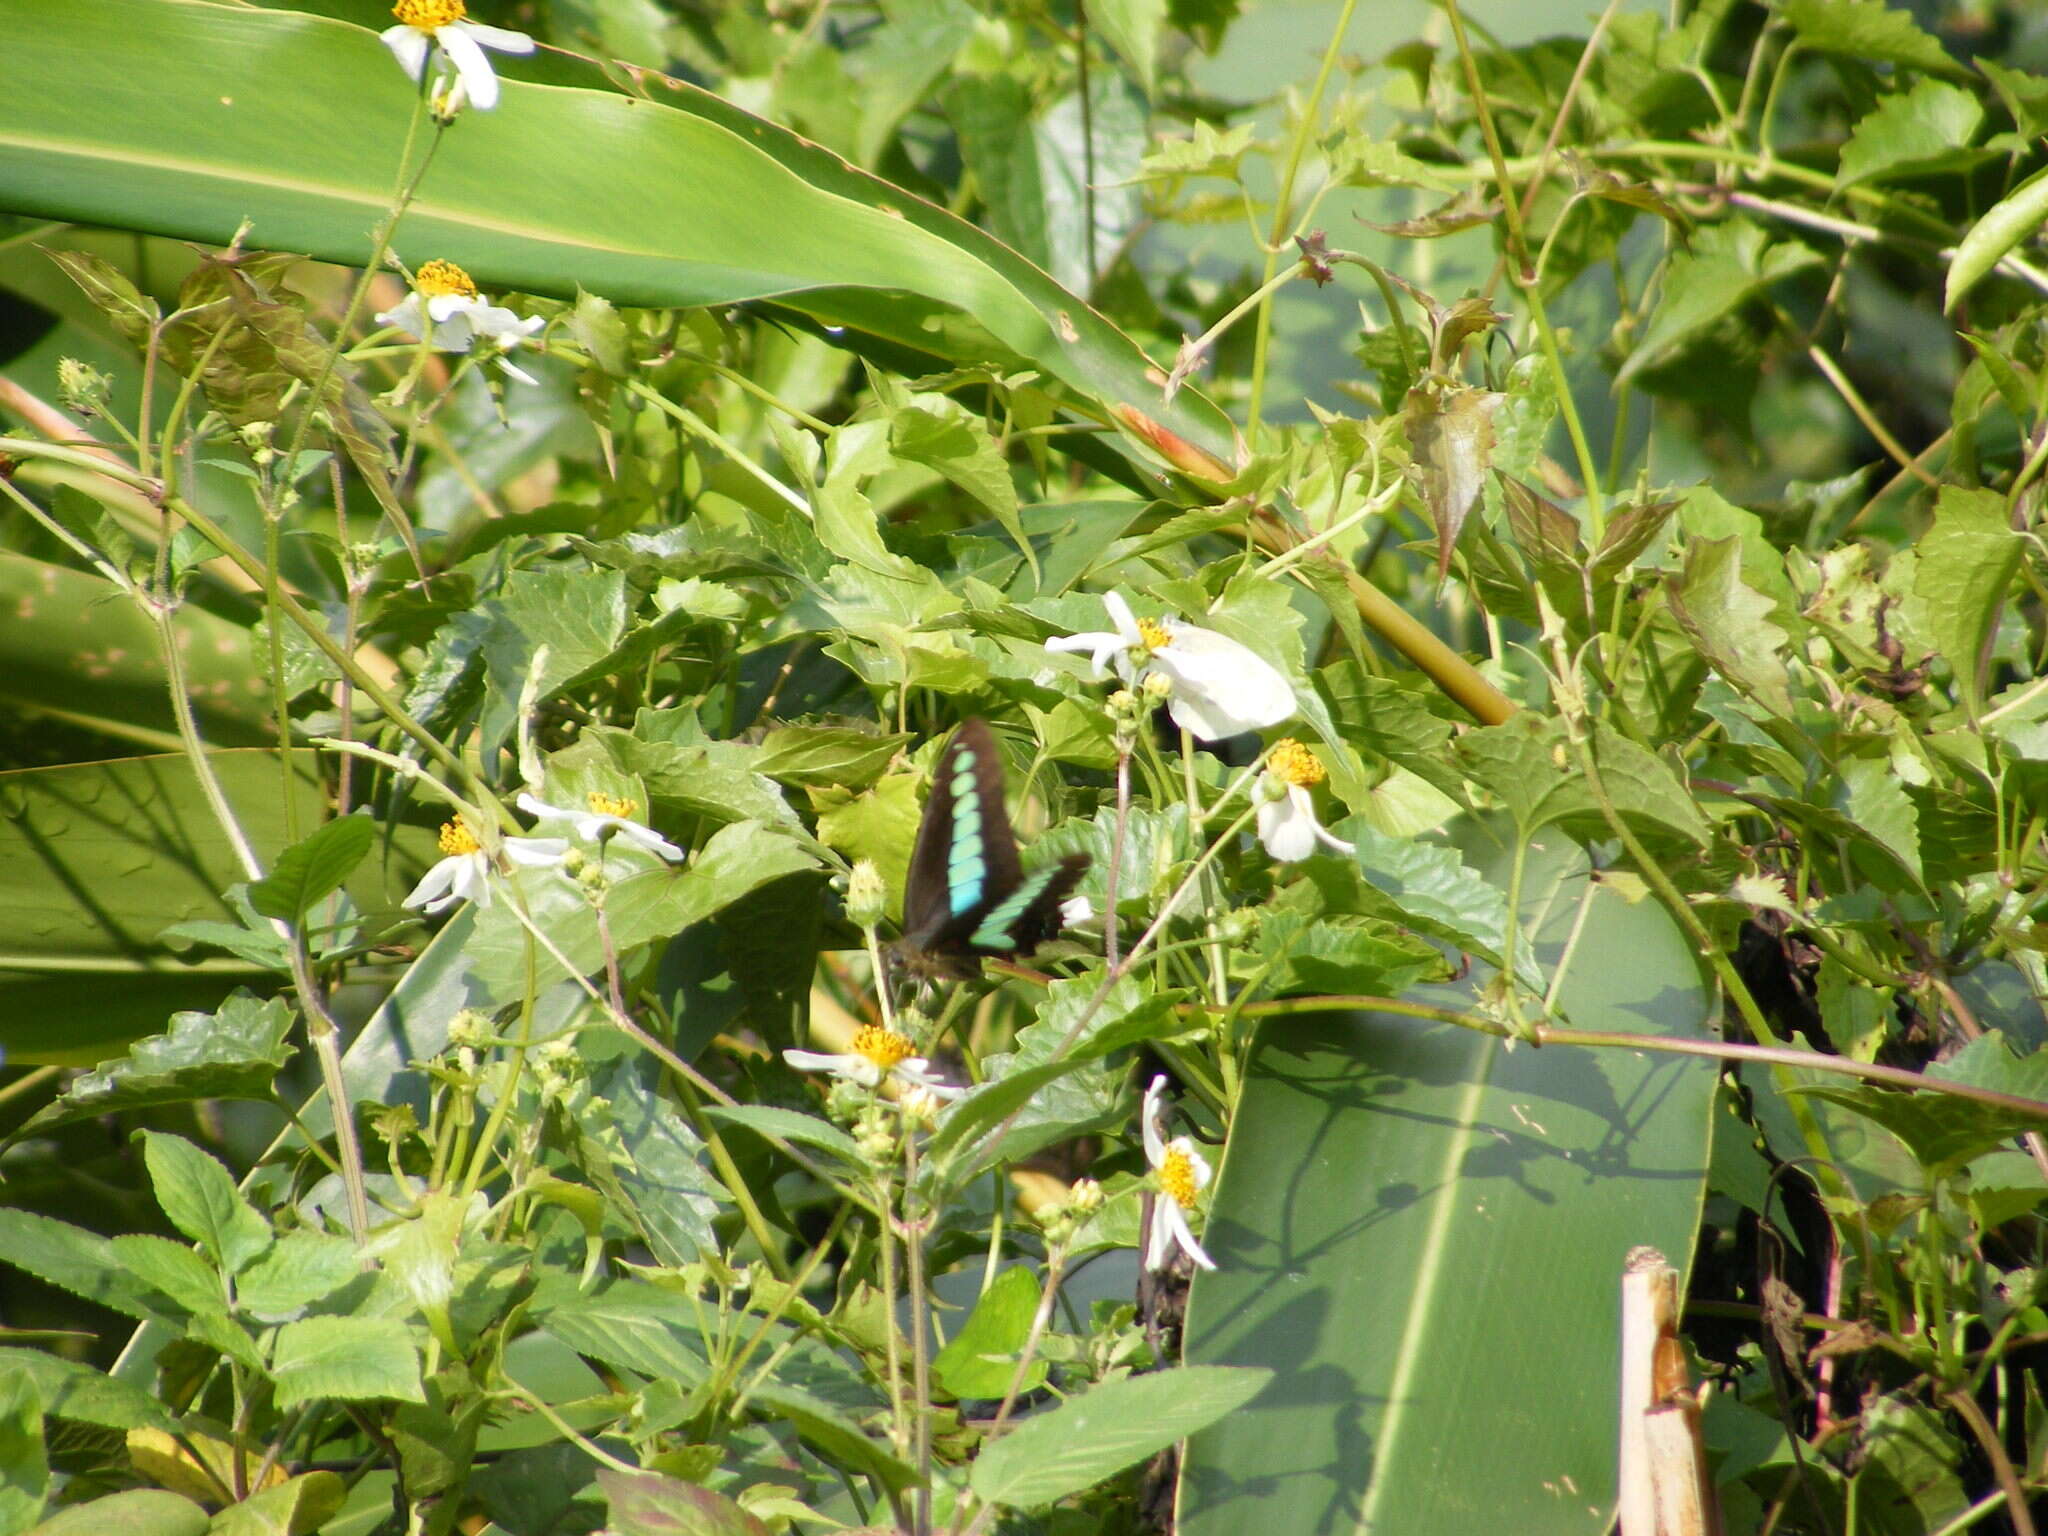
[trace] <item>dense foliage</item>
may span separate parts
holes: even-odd
[[[1451,4],[1407,18],[1207,0],[507,0],[503,5],[0,0],[0,1176],[0,1532],[481,1532],[1606,1530],[1615,1516],[1623,1264],[1649,1246],[1688,1273],[1683,1384],[1728,1532],[2030,1532],[2048,1480],[2048,669],[2047,23],[2002,0],[1678,0],[1668,10]],[[1024,909],[1030,871],[1086,862],[1071,904]]]

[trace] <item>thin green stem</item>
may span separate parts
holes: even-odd
[[[1272,286],[1280,256],[1292,227],[1292,208],[1296,181],[1320,113],[1320,106],[1356,10],[1357,0],[1343,0],[1311,89],[1295,124],[1277,190],[1261,285],[1262,291]],[[1247,437],[1256,438],[1260,426],[1270,344],[1272,319],[1270,302],[1260,309],[1254,333],[1254,350],[1247,416]]]

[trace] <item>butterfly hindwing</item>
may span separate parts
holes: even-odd
[[[1056,934],[1062,926],[1060,908],[1090,864],[1088,855],[1071,855],[1056,864],[1033,871],[1003,900],[989,910],[967,942],[974,950],[1001,953],[1029,954]]]
[[[965,721],[941,751],[911,859],[905,897],[903,949],[913,955],[966,963],[983,954],[1026,955],[1059,929],[1059,905],[1088,866],[1084,855],[1025,876],[1005,805],[1004,782],[996,742],[985,721]]]

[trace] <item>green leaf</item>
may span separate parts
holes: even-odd
[[[866,1160],[853,1139],[843,1130],[820,1117],[765,1105],[724,1105],[707,1104],[702,1111],[708,1119],[740,1126],[799,1145],[807,1145],[832,1153],[854,1166],[863,1166]]]
[[[1924,884],[1918,812],[1904,782],[1899,778],[1889,757],[1846,757],[1836,764],[1839,785],[1834,807],[1843,812],[1861,833],[1876,841],[1916,879]]]
[[[1857,123],[1841,155],[1836,181],[1837,189],[1883,177],[1948,168],[1970,142],[1982,121],[1983,109],[1971,91],[1933,79],[1919,79],[1909,89],[1887,97]]]
[[[969,1317],[932,1361],[940,1385],[956,1398],[1003,1398],[1009,1391],[1039,1303],[1041,1286],[1031,1267],[1014,1264],[1003,1270],[981,1295]],[[1041,1357],[1034,1360],[1022,1380],[1020,1391],[1034,1391],[1044,1383],[1049,1368]]]
[[[806,785],[861,789],[873,784],[890,762],[915,738],[907,734],[874,734],[871,730],[810,726],[784,726],[770,730],[762,740],[753,771],[782,781]]]
[[[285,1041],[294,1020],[289,1004],[281,997],[260,1001],[239,989],[215,1014],[184,1012],[173,1015],[169,1031],[137,1042],[123,1058],[105,1062],[69,1081],[63,1094],[28,1120],[16,1135],[38,1134],[79,1120],[127,1110],[204,1099],[269,1099],[275,1079],[295,1052]]]
[[[1087,1488],[1242,1408],[1265,1389],[1276,1373],[1270,1370],[1194,1365],[1101,1383],[1052,1411],[1027,1419],[1008,1435],[981,1451],[968,1480],[976,1495],[988,1502],[1018,1508],[1037,1508]]]
[[[364,1272],[363,1260],[352,1240],[302,1228],[282,1234],[267,1252],[235,1276],[235,1299],[240,1310],[266,1321],[285,1320],[301,1309],[333,1293]]]
[[[269,1222],[243,1197],[221,1163],[183,1138],[159,1132],[143,1131],[145,1160],[157,1199],[174,1226],[197,1243],[223,1269],[234,1274],[263,1253],[274,1239]]]
[[[708,1488],[649,1472],[628,1473],[601,1466],[594,1476],[608,1503],[607,1528],[621,1536],[771,1536],[769,1527],[732,1500]]]
[[[1964,706],[1973,719],[1982,713],[1987,648],[2011,582],[2018,569],[2026,539],[2013,528],[2004,498],[1993,490],[1943,486],[1936,502],[1934,523],[1917,543],[1913,585],[1916,619],[1951,669]]]
[[[818,857],[786,833],[751,821],[720,827],[683,869],[665,865],[615,879],[606,896],[610,944],[622,955],[649,941],[673,936],[777,879],[817,869]],[[549,870],[520,881],[534,920],[580,973],[592,975],[603,968],[606,942],[582,893]],[[529,984],[527,933],[507,902],[479,914],[471,958],[476,975],[497,995],[518,997]],[[534,957],[533,985],[546,988],[567,975],[557,958],[542,949]]]
[[[1201,1362],[1278,1368],[1266,1396],[1189,1441],[1182,1486],[1212,1491],[1181,1519],[1184,1536],[1314,1529],[1331,1508],[1346,1509],[1346,1528],[1437,1532],[1497,1529],[1525,1536],[1586,1536],[1612,1519],[1620,1267],[1630,1247],[1649,1243],[1684,1264],[1692,1249],[1706,1173],[1715,1072],[1711,1062],[1614,1049],[1512,1047],[1489,1034],[1392,1015],[1346,1012],[1262,1020],[1202,1236],[1219,1268],[1196,1275],[1188,1309],[1187,1357]],[[1590,880],[1585,856],[1557,836],[1530,845],[1522,876],[1522,936],[1547,978],[1565,963],[1557,1010],[1582,1029],[1704,1037],[1713,1015],[1689,940],[1660,908]],[[1452,986],[1415,988],[1409,999],[1470,1011],[1497,987],[1483,970]],[[1507,877],[1506,828],[1469,826],[1469,844],[1494,850],[1473,864],[1498,883]],[[1485,1371],[1445,1368],[1452,1360],[1487,1361]]]
[[[37,247],[70,277],[130,345],[140,350],[146,348],[151,328],[161,319],[162,309],[154,299],[145,297],[121,271],[111,263],[90,252]]]
[[[36,1213],[0,1207],[0,1260],[96,1304],[145,1320],[170,1316],[117,1261],[107,1238]]]
[[[1682,350],[1756,294],[1785,277],[1821,263],[1820,254],[1797,242],[1770,242],[1761,228],[1738,219],[1702,228],[1688,248],[1674,253],[1666,265],[1659,301],[1636,346],[1616,374],[1616,385],[1628,382],[1640,371],[1672,361]]]
[[[1741,542],[1737,538],[1709,539],[1695,537],[1688,542],[1683,574],[1671,581],[1668,590],[1673,614],[1680,626],[1718,673],[1781,717],[1792,714],[1792,702],[1783,654],[1790,636],[1770,620],[1775,604],[1743,581]]]
[[[208,1531],[208,1536],[308,1536],[318,1531],[343,1504],[347,1489],[340,1476],[332,1472],[317,1471],[299,1475],[255,1494],[219,1512]]]
[[[1110,45],[1133,71],[1147,98],[1155,94],[1155,74],[1159,40],[1168,9],[1166,0],[1095,0],[1087,12],[1088,20],[1098,27]]]
[[[418,1354],[406,1325],[396,1317],[315,1317],[285,1324],[277,1332],[271,1365],[279,1412],[320,1399],[351,1401],[383,1400],[418,1403],[425,1401]]]
[[[161,1403],[151,1394],[76,1361],[33,1349],[0,1348],[0,1369],[20,1370],[33,1379],[48,1416],[119,1430],[139,1428],[172,1429],[174,1421]]]
[[[212,1519],[201,1506],[180,1495],[157,1489],[136,1489],[110,1495],[66,1509],[34,1528],[33,1536],[106,1536],[117,1531],[122,1536],[207,1536]]]
[[[32,972],[0,976],[0,1045],[10,1061],[92,1066],[119,1052],[129,1040],[160,1032],[177,1009],[210,1009],[253,968],[216,959],[193,967],[156,942],[167,925],[200,918],[234,922],[237,915],[218,893],[246,877],[182,755],[0,772],[0,950],[37,955],[40,964],[63,967],[55,978]],[[210,753],[209,761],[259,858],[269,858],[289,841],[288,804],[302,828],[316,825],[325,813],[326,794],[303,752],[288,792],[275,753],[249,750]],[[432,846],[432,832],[402,827],[395,837],[400,860],[361,871],[350,889],[366,908],[394,906],[421,868],[412,851]]]
[[[1886,62],[1937,75],[1966,78],[1968,72],[1948,56],[1936,39],[1918,27],[1909,11],[1887,7],[1882,0],[1786,0],[1781,15],[1795,28],[1802,46],[1866,63]]]
[[[160,1292],[187,1311],[194,1313],[222,1309],[226,1296],[220,1272],[200,1254],[182,1243],[150,1233],[125,1233],[108,1239],[114,1256],[133,1277]]]
[[[377,837],[378,826],[365,809],[346,817],[335,818],[280,854],[266,877],[249,885],[248,900],[259,914],[298,925],[314,904],[340,887],[369,853]]]
[[[984,506],[1016,543],[1037,579],[1037,555],[1025,536],[1018,510],[1018,499],[1007,461],[996,447],[984,421],[958,401],[942,394],[918,394],[890,414],[889,448],[903,462],[922,464],[936,471]]]
[[[0,1365],[0,1533],[10,1536],[26,1531],[39,1520],[50,1490],[50,1468],[43,1433],[43,1405],[35,1379],[25,1370]]]
[[[994,343],[1096,399],[1152,402],[1143,353],[1103,317],[973,225],[710,93],[671,79],[648,79],[629,97],[601,66],[558,54],[506,65],[500,110],[469,114],[443,140],[400,234],[400,254],[445,256],[486,286],[572,297],[579,286],[619,304],[687,307],[772,298],[817,318],[924,352],[983,363]],[[41,0],[0,0],[15,89],[0,99],[0,207],[225,244],[246,216],[260,245],[357,265],[368,257],[370,228],[389,203],[389,167],[362,146],[403,144],[417,94],[368,27],[264,7],[116,0],[51,15]],[[1224,417],[1186,390],[1164,412],[1167,426],[1217,453],[1230,444]],[[194,59],[260,58],[229,99]],[[950,50],[906,39],[905,64],[929,72]],[[902,97],[892,94],[863,121],[863,132],[882,132]],[[1112,184],[1127,173],[1106,151],[1097,155],[1098,179]],[[972,9],[958,4],[939,9],[971,27]],[[529,86],[517,76],[544,68],[550,84]],[[587,174],[600,144],[608,175]]]

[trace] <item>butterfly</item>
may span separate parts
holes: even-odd
[[[979,974],[981,956],[1026,957],[1061,929],[1061,906],[1092,862],[1080,853],[1025,873],[1005,806],[1004,778],[995,741],[986,721],[971,718],[957,729],[940,754],[909,867],[902,936],[894,950],[912,971],[958,978]]]

